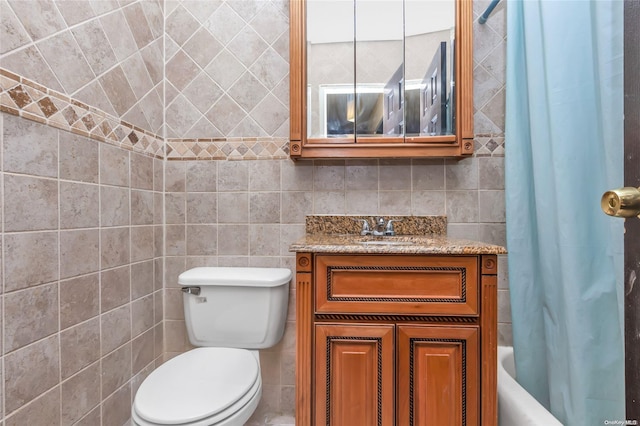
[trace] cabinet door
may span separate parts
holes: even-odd
[[[394,325],[316,325],[315,370],[315,426],[392,426],[394,422]]]
[[[397,412],[398,426],[479,426],[479,368],[478,331],[476,327],[430,326],[418,326],[400,325],[398,329],[398,365]]]

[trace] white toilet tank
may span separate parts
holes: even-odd
[[[178,279],[184,293],[183,297],[186,325],[190,342],[195,346],[229,347],[251,349],[267,348],[276,344],[282,337],[287,315],[289,285],[293,274],[287,268],[197,267],[183,272]]]

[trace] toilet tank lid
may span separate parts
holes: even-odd
[[[269,268],[247,267],[197,267],[188,270],[180,274],[178,278],[178,283],[183,286],[204,286],[211,285],[240,286],[269,287],[274,287],[286,284],[291,280],[292,274],[290,270],[286,268]]]

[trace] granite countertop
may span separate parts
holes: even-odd
[[[291,245],[290,251],[297,252],[387,254],[467,254],[471,255],[486,254],[506,254],[506,249],[500,246],[469,240],[448,238],[446,234],[447,222],[445,216],[393,216],[385,217],[386,221],[391,219],[397,222],[395,226],[396,236],[363,236],[359,234],[362,219],[368,220],[371,224],[373,219],[369,216],[329,215],[311,215],[306,217],[306,236]]]
[[[458,255],[465,254],[471,255],[486,254],[505,254],[506,250],[504,247],[468,240],[450,238],[442,234],[408,235],[403,235],[391,237],[383,237],[361,236],[357,234],[308,234],[290,246],[290,252],[305,252],[351,254],[450,254]]]

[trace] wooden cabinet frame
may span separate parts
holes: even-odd
[[[455,135],[403,137],[360,137],[361,143],[356,143],[353,139],[327,138],[307,138],[307,118],[306,40],[306,0],[291,0],[289,4],[290,8],[290,155],[292,159],[349,158],[404,158],[445,157],[462,158],[472,155],[474,151],[473,112],[473,25],[472,0],[451,0],[456,2],[455,97]]]
[[[399,412],[407,403],[403,387],[409,386],[410,378],[405,370],[414,361],[398,354],[412,353],[410,344],[427,345],[422,353],[430,356],[430,351],[449,350],[455,359],[464,359],[464,378],[467,390],[465,407],[451,411],[458,414],[465,409],[467,426],[497,426],[497,259],[495,255],[459,256],[466,259],[476,259],[475,266],[477,273],[470,273],[477,282],[476,290],[479,302],[479,312],[474,315],[449,314],[445,312],[433,314],[422,314],[401,308],[398,312],[319,312],[316,308],[316,281],[318,265],[327,266],[321,259],[336,256],[328,254],[297,253],[296,262],[296,426],[324,426],[331,423],[316,410],[326,410],[326,403],[323,399],[328,385],[327,366],[327,345],[338,342],[347,346],[356,341],[363,342],[363,352],[376,350],[378,355],[369,355],[378,362],[383,353],[386,359],[394,358],[394,408],[393,423],[385,411],[384,424],[424,426],[411,421],[406,423],[408,416]],[[407,264],[404,255],[360,255],[372,258],[372,264],[378,259],[384,262],[395,256],[400,264]],[[424,255],[425,263],[443,261],[457,256]],[[390,332],[395,343],[394,356],[389,355],[388,341]],[[315,422],[319,418],[324,419],[321,425]],[[384,371],[384,377],[388,377],[388,370]],[[464,348],[461,353],[456,345]],[[350,349],[353,354],[360,351]]]

